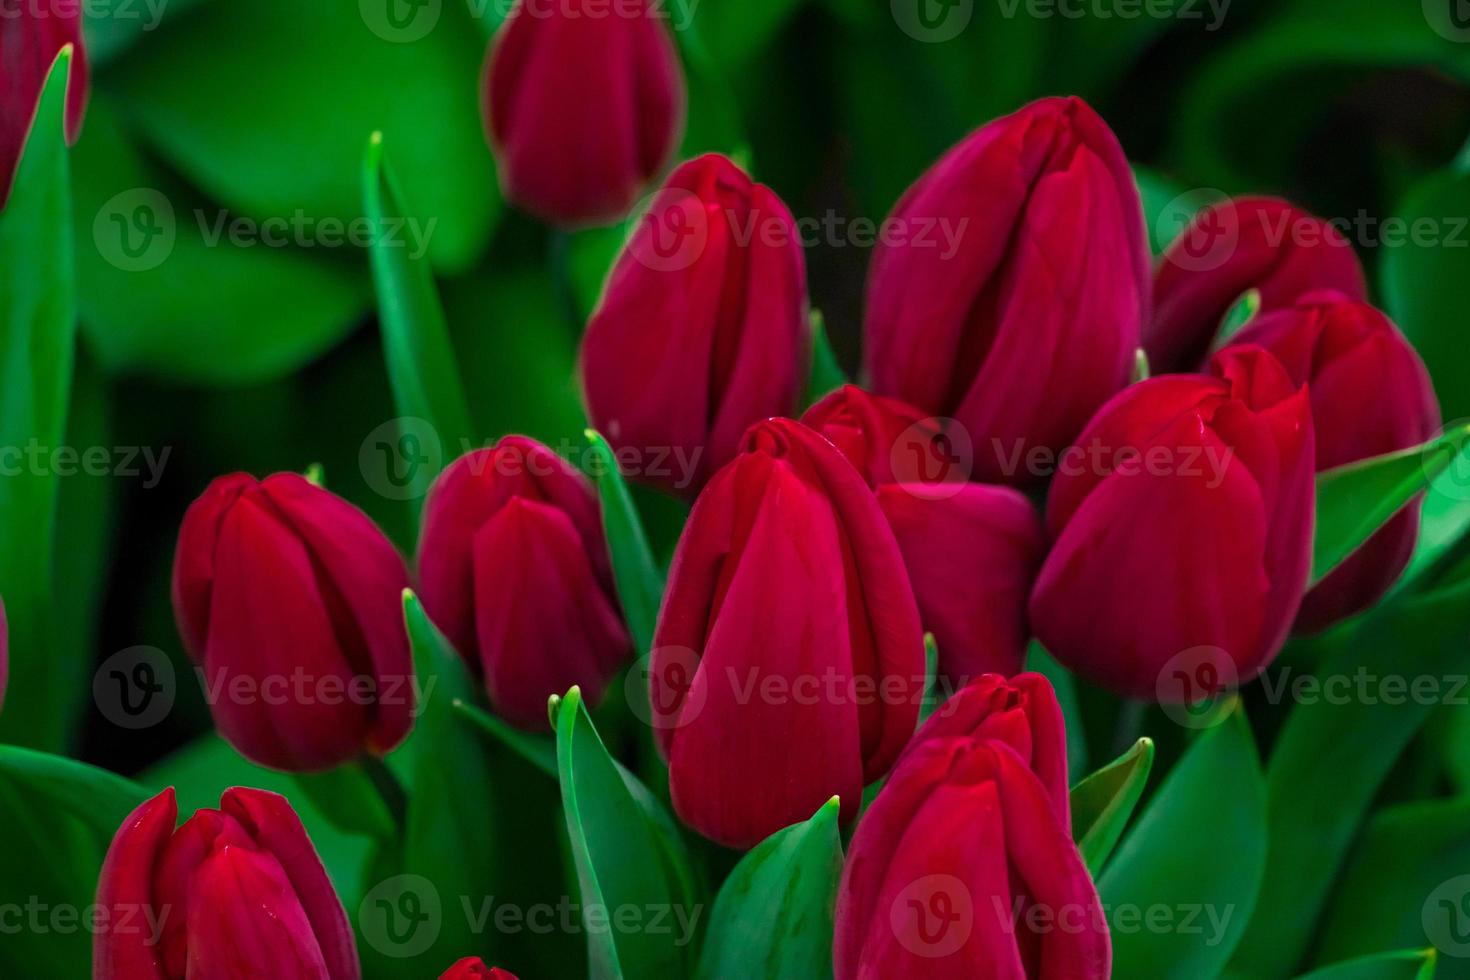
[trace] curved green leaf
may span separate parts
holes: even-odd
[[[832,976],[833,915],[843,858],[838,821],[839,801],[834,797],[806,822],[789,827],[762,841],[739,862],[723,884],[711,910],[706,941],[695,976],[700,980],[722,980],[729,977],[756,976],[778,980],[823,980]]]
[[[1437,959],[1434,949],[1374,954],[1330,965],[1301,976],[1297,980],[1431,980],[1435,976]]]
[[[452,705],[466,720],[508,747],[549,776],[556,778],[558,774],[555,744],[553,740],[517,729],[499,718],[464,700],[455,699]]]
[[[1071,790],[1070,797],[1074,838],[1089,869],[1095,876],[1101,873],[1104,864],[1120,838],[1144,790],[1154,757],[1154,745],[1151,739],[1142,738],[1118,759],[1084,779]]]
[[[591,466],[598,491],[616,587],[626,620],[638,651],[645,654],[652,649],[654,631],[665,585],[664,576],[655,559],[640,517],[610,446],[602,435],[589,428],[585,434],[592,450]]]

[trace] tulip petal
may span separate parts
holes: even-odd
[[[172,575],[172,598],[176,618],[186,651],[197,662],[203,658],[209,632],[209,607],[215,572],[215,547],[223,518],[241,494],[257,483],[246,473],[237,473],[214,480],[206,490],[187,510],[180,529]]]
[[[178,817],[174,789],[170,787],[137,808],[122,824],[108,849],[99,878],[97,904],[108,912],[108,921],[137,920],[139,910],[151,910],[155,917],[164,911],[154,908],[153,891],[154,865],[173,832]],[[129,931],[118,929],[102,931],[95,936],[93,950],[93,980],[170,980],[163,967],[160,937],[151,937],[141,928]]]

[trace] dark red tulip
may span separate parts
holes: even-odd
[[[374,523],[356,507],[296,474],[279,473],[260,481],[242,473],[216,479],[187,511],[179,533],[172,583],[175,616],[187,650],[199,668],[218,729],[243,755],[260,764],[290,771],[325,770],[365,752],[381,754],[400,743],[412,726],[415,698],[414,674],[402,618],[402,593],[409,583],[402,559]]]
[[[929,414],[954,417],[985,446],[977,446],[975,478],[989,482],[1034,483],[1035,475],[1008,461],[1037,446],[1058,450],[1069,443],[1097,408],[1128,381],[1150,302],[1150,266],[1138,193],[1123,150],[1104,122],[1079,98],[1048,98],[986,125],[952,149],[904,195],[886,224],[894,244],[880,243],[874,252],[868,290],[866,365],[876,392],[906,400]]]
[[[613,222],[627,213],[645,187],[667,163],[683,129],[686,95],[682,68],[663,19],[663,6],[646,0],[622,0],[610,7],[596,0],[519,0],[495,38],[487,61],[484,106],[488,136],[498,161],[502,188],[507,200],[547,221],[566,226]]]
[[[458,961],[440,976],[440,980],[476,980],[476,978],[488,978],[488,980],[518,980],[514,975],[500,968],[488,968],[479,957],[467,957]]]
[[[692,497],[713,472],[732,459],[747,427],[764,418],[795,413],[810,358],[803,251],[790,212],[771,189],[755,183],[729,159],[712,153],[681,165],[669,178],[613,269],[600,304],[588,325],[582,349],[582,377],[589,417],[619,451],[628,475],[666,491]]]
[[[1009,679],[993,673],[976,678],[939,705],[917,733],[905,753],[913,752],[918,745],[935,738],[968,737],[997,740],[1007,745],[1037,775],[1051,800],[1053,812],[1061,828],[1070,834],[1071,822],[1065,721],[1052,684],[1041,674],[1023,673]]]
[[[1304,293],[1319,288],[1335,289],[1359,300],[1367,295],[1362,266],[1348,241],[1330,224],[1277,198],[1242,197],[1206,207],[1165,251],[1154,278],[1154,318],[1144,326],[1143,344],[1155,373],[1198,370],[1205,361],[1227,314],[1245,292],[1259,289],[1262,312],[1290,306]]]
[[[69,144],[79,137],[89,93],[89,68],[82,37],[81,4],[72,3],[46,3],[23,2],[0,10],[0,126],[0,207],[6,202],[23,147],[31,127],[46,78],[62,49],[69,44],[73,49],[66,95],[65,133]]]
[[[1418,445],[1431,438],[1440,428],[1440,412],[1428,371],[1413,347],[1386,316],[1370,305],[1331,291],[1319,291],[1300,298],[1295,305],[1257,317],[1238,335],[1238,342],[1256,344],[1270,350],[1283,364],[1294,383],[1308,385],[1316,437],[1316,469],[1320,471]],[[1401,511],[1343,564],[1307,594],[1296,621],[1297,629],[1314,632],[1372,605],[1387,592],[1405,568],[1414,550],[1419,526],[1418,502]]]
[[[801,420],[833,442],[873,487],[905,559],[924,627],[935,635],[942,673],[959,683],[986,673],[1014,674],[1021,669],[1029,636],[1025,605],[1044,551],[1041,523],[1034,507],[1019,492],[1003,487],[965,483],[973,463],[967,439],[954,437],[939,421],[898,400],[874,396],[850,385],[837,390],[810,408]]]
[[[742,452],[714,477],[697,501],[678,546],[657,627],[650,669],[654,723],[669,767],[672,802],[684,821],[716,842],[748,848],[776,830],[805,819],[834,794],[841,796],[843,817],[856,815],[863,787],[885,773],[915,729],[923,689],[924,659],[918,615],[897,545],[868,486],[832,445],[808,428],[788,419],[771,419],[750,428]]]
[[[596,496],[585,478],[551,449],[525,436],[507,436],[494,447],[464,455],[439,475],[426,501],[417,562],[421,596],[426,611],[464,657],[482,673],[487,693],[498,714],[526,729],[547,729],[547,698],[578,684],[593,705],[631,652],[631,642],[621,618]]]
[[[118,928],[98,930],[93,945],[93,980],[236,980],[248,977],[309,978],[316,980],[357,980],[361,976],[351,926],[319,857],[299,819],[284,796],[238,786],[223,793],[219,809],[201,809],[176,830],[177,808],[172,787],[144,803],[127,818],[111,843],[100,876],[96,902]]]
[[[836,980],[1104,980],[1110,976],[1111,950],[1107,925],[1093,882],[1044,785],[1004,741],[977,735],[928,738],[907,752],[859,824],[848,852],[836,904],[834,963]]]
[[[1064,665],[1126,696],[1171,701],[1197,701],[1201,692],[1171,681],[1174,665],[1212,685],[1253,679],[1277,654],[1300,605],[1309,574],[1315,505],[1313,428],[1307,391],[1294,384],[1278,360],[1258,346],[1229,347],[1212,361],[1212,375],[1165,375],[1131,386],[1104,407],[1077,440],[1078,459],[1059,470],[1048,499],[1047,524],[1054,541],[1030,600],[1030,620],[1038,638]]]

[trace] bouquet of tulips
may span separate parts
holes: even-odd
[[[1470,120],[1470,24],[1452,4],[1249,3],[1219,36],[1231,4],[1025,3],[699,0],[257,0],[0,0],[0,976],[108,980],[358,980],[362,978],[954,980],[1419,980],[1470,976],[1470,425],[1468,239],[1470,167],[1444,164]],[[1376,200],[1366,169],[1395,189],[1390,220],[1328,218],[1288,200]],[[1352,109],[1372,140],[1331,129],[1375,166],[1318,148],[1323,121]],[[1309,180],[1280,162],[1308,140]]]

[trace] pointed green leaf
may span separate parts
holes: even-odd
[[[1121,757],[1080,782],[1070,793],[1074,837],[1089,869],[1095,876],[1099,874],[1117,842],[1142,795],[1153,762],[1154,746],[1150,739],[1142,738]]]
[[[1470,424],[1462,424],[1423,446],[1365,460],[1322,473],[1317,479],[1317,521],[1313,560],[1313,584],[1320,581],[1461,457],[1470,438]]]
[[[644,786],[609,755],[582,702],[580,691],[574,687],[555,704],[558,766],[565,819],[580,888],[591,976],[605,979],[686,976],[694,951],[692,941],[700,906],[696,904],[683,845],[672,822]],[[612,911],[627,906],[664,908],[672,928],[666,932],[639,928],[611,917]]]
[[[73,369],[76,314],[69,169],[63,126],[65,95],[72,52],[68,46],[57,58],[45,83],[4,211],[0,213],[0,446],[22,447],[35,442],[48,448],[64,445]],[[0,716],[0,740],[48,748],[59,747],[73,715],[80,665],[56,663],[53,594],[55,584],[53,562],[58,483],[53,467],[36,466],[0,480],[0,589],[9,622],[10,698]]]
[[[1434,949],[1374,954],[1330,965],[1301,976],[1297,980],[1434,980],[1437,958]]]
[[[552,739],[522,731],[474,705],[463,700],[456,699],[453,703],[454,710],[470,723],[508,747],[551,777],[557,778],[556,747]]]
[[[845,372],[841,368],[831,347],[821,311],[813,310],[810,317],[811,331],[812,361],[806,391],[805,404],[809,406],[848,382]]]
[[[645,654],[652,649],[653,635],[665,585],[664,576],[655,559],[640,517],[616,461],[614,452],[603,436],[589,428],[585,434],[591,446],[593,477],[597,486],[615,583],[624,614],[638,651]]]
[[[756,846],[738,863],[721,888],[710,914],[708,933],[696,975],[697,980],[723,980],[728,977],[756,976],[778,980],[824,980],[831,977],[834,905],[843,859],[838,821],[839,801],[834,797],[806,822],[781,830]]]
[[[1187,980],[1217,976],[1240,940],[1257,900],[1265,867],[1265,786],[1250,729],[1238,702],[1226,718],[1198,738],[1168,776],[1103,873],[1098,885],[1102,902],[1113,917],[1114,976]],[[1159,921],[1151,916],[1169,915],[1174,922],[1189,914],[1198,929],[1139,928],[1137,924]],[[1125,916],[1132,919],[1133,928],[1125,928]]]
[[[1217,350],[1229,343],[1260,311],[1261,303],[1261,295],[1259,289],[1251,289],[1242,294],[1232,306],[1223,319],[1213,345]]]
[[[946,698],[947,691],[942,688],[938,664],[937,640],[931,632],[926,632],[923,638],[925,654],[925,688],[918,723],[921,727]]]
[[[127,815],[151,795],[146,789],[131,780],[75,760],[10,745],[0,745],[0,780],[9,781],[37,803],[51,810],[64,812],[85,822],[96,830],[104,843],[110,840]]]
[[[1131,378],[1132,383],[1136,383],[1147,380],[1151,377],[1152,370],[1147,352],[1141,347],[1136,349],[1135,353],[1134,366]]]

